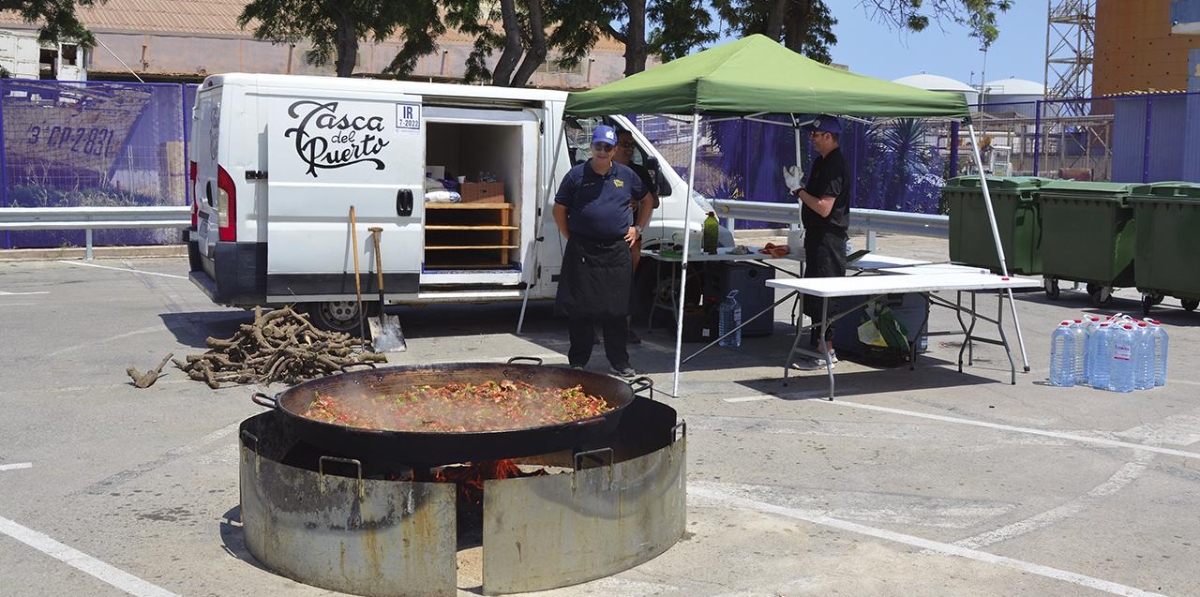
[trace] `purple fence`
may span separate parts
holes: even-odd
[[[985,170],[994,175],[1125,182],[1200,181],[1200,93],[1173,93],[1013,103],[994,103],[974,107],[972,120],[977,132]],[[948,177],[974,174],[976,168],[965,127],[945,119],[888,119],[874,122],[845,120],[840,144],[852,174],[852,207],[916,213],[941,213],[940,190]],[[795,138],[787,117],[769,117],[758,120],[703,121],[696,181],[697,190],[705,196],[767,202],[790,202],[779,169],[796,159]],[[638,124],[682,175],[686,173],[690,144],[690,126],[669,117],[639,116]],[[813,155],[806,135],[801,135],[802,166],[808,167]],[[737,221],[738,228],[779,227],[778,223]]]
[[[196,87],[192,85],[0,79],[0,206],[188,205],[187,142]],[[985,170],[994,174],[1127,182],[1174,180],[1200,182],[1200,92],[1012,103],[992,103],[974,108],[973,121],[981,142]],[[975,165],[964,130],[954,121],[932,119],[888,119],[875,122],[845,120],[841,146],[851,172],[853,207],[917,213],[941,213],[940,192],[946,178],[974,173]],[[789,116],[768,116],[753,120],[702,121],[696,178],[698,191],[706,196],[768,202],[791,202],[779,170],[796,161],[796,138]],[[636,116],[637,125],[685,178],[691,149],[691,122],[684,117]],[[82,246],[84,231],[0,232],[0,248]],[[179,242],[178,230],[98,230],[95,234],[96,245],[154,244]],[[800,135],[801,165],[807,169],[814,155],[806,135]],[[780,224],[738,221],[738,228],[776,227]]]
[[[4,143],[0,158],[0,207],[171,205],[188,204],[185,124],[191,107],[185,105],[184,86],[173,84],[144,84],[101,82],[71,82],[7,79],[0,80],[0,143]],[[0,248],[83,246],[84,230],[43,231],[11,231],[0,234]],[[179,230],[96,230],[93,237],[96,245],[136,245],[180,242]]]

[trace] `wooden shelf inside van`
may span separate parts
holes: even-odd
[[[519,247],[515,233],[519,228],[511,223],[512,203],[499,203],[468,202],[464,203],[426,203],[425,230],[425,267],[432,269],[448,268],[463,269],[482,269],[508,266],[510,251]]]

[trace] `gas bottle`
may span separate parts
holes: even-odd
[[[716,217],[715,212],[709,211],[703,223],[702,246],[703,252],[709,254],[716,254],[719,242],[719,222]]]

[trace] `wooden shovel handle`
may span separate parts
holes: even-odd
[[[352,248],[355,276],[356,296],[359,307],[361,308],[362,298],[360,275],[359,254],[359,247],[357,239],[357,230],[355,212],[353,204],[349,209],[349,214],[352,236]]]
[[[381,307],[382,310],[384,296],[384,276],[382,270],[382,261],[380,249],[380,235],[383,229],[378,227],[371,227],[369,230],[373,236],[374,247],[375,251],[376,267],[378,279]]]

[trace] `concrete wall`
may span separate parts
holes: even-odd
[[[88,66],[93,78],[102,78],[103,73],[128,73],[126,65],[140,75],[203,75],[234,71],[289,74],[334,75],[334,66],[314,67],[305,62],[304,54],[311,46],[291,46],[235,37],[208,37],[105,33],[96,34],[104,44],[93,49]],[[614,48],[597,48],[576,73],[536,73],[531,81],[531,86],[575,89],[591,87],[621,78],[624,70],[624,59],[621,51]],[[413,76],[458,79],[462,77],[466,58],[472,48],[464,44],[444,44],[440,53],[421,58]],[[381,73],[401,49],[398,43],[360,44],[357,73]]]
[[[1093,69],[1093,95],[1099,96],[1134,91],[1187,89],[1189,70],[1189,49],[1200,48],[1200,36],[1171,35],[1171,0],[1098,0],[1096,10],[1095,62]]]

